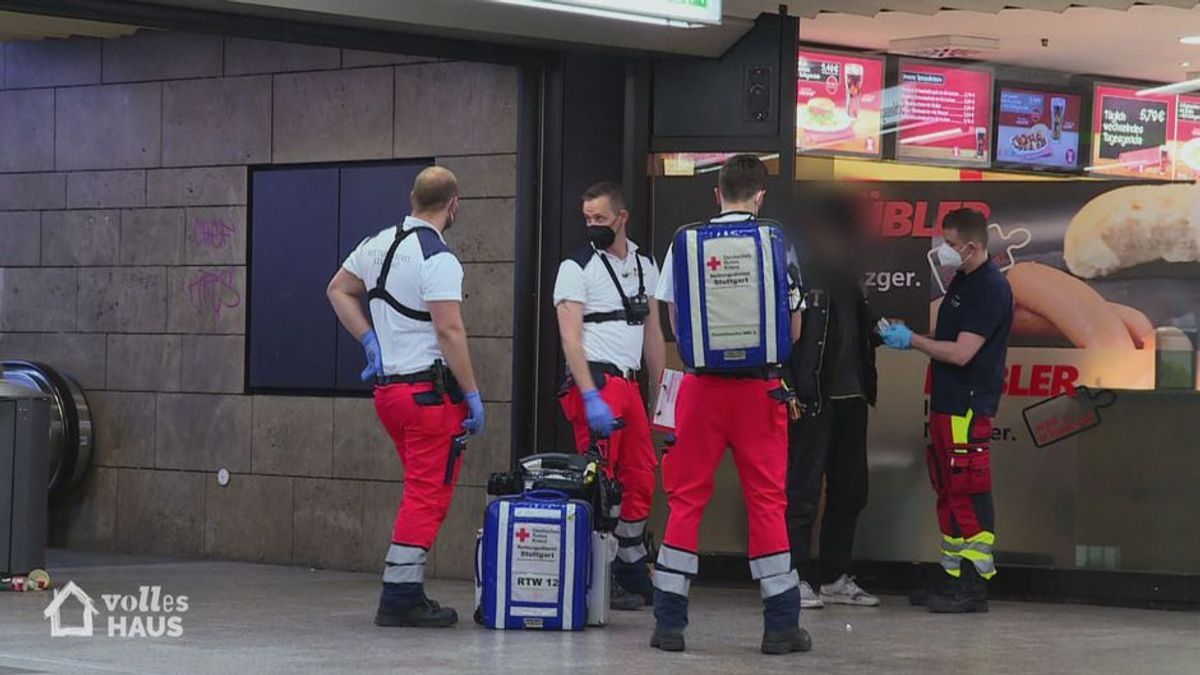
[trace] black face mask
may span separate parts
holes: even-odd
[[[615,241],[615,232],[612,228],[605,226],[587,226],[587,233],[588,239],[597,250],[604,250],[612,246]]]

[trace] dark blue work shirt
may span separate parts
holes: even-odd
[[[953,279],[941,303],[934,335],[937,340],[954,341],[963,330],[984,337],[984,343],[970,361],[962,366],[936,360],[932,361],[931,409],[940,413],[962,415],[970,408],[977,414],[995,415],[1003,389],[1007,343],[1013,318],[1013,295],[1007,279],[990,258],[985,264],[968,274],[959,271]]]

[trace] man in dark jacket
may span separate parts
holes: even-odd
[[[801,419],[790,424],[787,517],[792,557],[799,574],[803,608],[819,608],[828,603],[875,607],[880,601],[859,587],[849,573],[857,516],[866,503],[868,490],[866,443],[868,406],[875,403],[877,378],[874,351],[880,340],[860,283],[861,275],[854,262],[855,252],[861,249],[855,204],[845,195],[829,195],[812,202],[804,235],[807,245],[801,262],[805,296],[802,334],[790,356],[791,379],[805,411]],[[819,562],[812,557],[813,527],[824,481],[827,495],[821,524]]]

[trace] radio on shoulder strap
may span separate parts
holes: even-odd
[[[600,251],[594,252],[601,260],[620,297],[624,309],[607,312],[598,312],[586,314],[583,319],[585,323],[599,323],[611,321],[624,321],[630,325],[642,325],[649,314],[649,301],[645,288],[643,267],[640,256],[634,252],[639,284],[638,293],[632,297],[626,296],[623,288],[605,254]]]

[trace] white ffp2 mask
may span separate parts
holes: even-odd
[[[943,242],[936,250],[937,260],[944,266],[956,268],[961,266],[963,262],[962,256],[952,247],[947,242]]]

